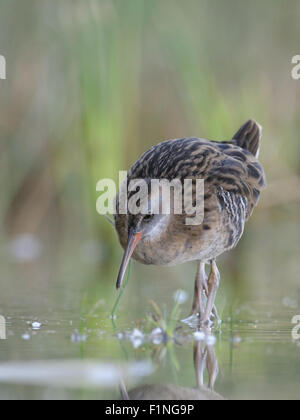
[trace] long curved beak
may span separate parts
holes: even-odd
[[[136,233],[133,228],[129,234],[128,242],[127,245],[123,258],[118,277],[116,287],[118,290],[121,286],[127,269],[128,264],[133,253],[137,245],[140,241],[142,238],[142,233],[140,232]]]

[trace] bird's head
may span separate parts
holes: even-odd
[[[126,246],[117,281],[117,290],[121,287],[129,262],[135,250],[140,242],[147,241],[154,241],[158,239],[162,233],[168,226],[169,220],[170,215],[164,214],[152,214],[148,214],[128,215],[128,237]]]
[[[146,246],[151,243],[153,244],[161,238],[162,233],[166,231],[171,220],[172,215],[169,213],[164,213],[161,205],[161,191],[159,191],[155,194],[150,191],[145,200],[144,205],[139,203],[139,211],[133,213],[129,211],[127,215],[123,219],[122,227],[123,229],[126,221],[126,228],[125,232],[127,232],[125,241],[126,245],[124,246],[125,250],[117,281],[117,288],[120,288],[126,272],[127,267],[131,258],[139,244],[142,243]]]

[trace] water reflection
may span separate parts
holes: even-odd
[[[149,312],[142,311],[139,318],[135,313],[132,323],[126,319],[127,311],[119,311],[117,321],[118,325],[114,328],[107,312],[103,312],[103,305],[86,305],[86,309],[80,316],[78,311],[62,312],[58,303],[53,314],[43,312],[23,304],[17,311],[3,305],[0,312],[6,316],[0,320],[1,337],[7,340],[0,340],[0,399],[4,397],[36,399],[59,398],[63,395],[63,399],[176,399],[180,400],[189,399],[206,400],[213,399],[299,398],[299,340],[293,341],[292,331],[299,333],[298,324],[291,322],[295,313],[299,313],[299,309],[288,308],[278,299],[276,303],[244,304],[236,307],[234,320],[223,316],[224,323],[213,331],[200,329],[197,325],[176,322],[167,336],[162,321],[155,316],[155,324],[148,319]],[[119,389],[119,382],[123,381],[121,396]],[[166,327],[170,325],[169,318],[165,317]]]
[[[136,387],[128,392],[124,381],[120,382],[120,386],[121,398],[125,400],[221,400],[225,399],[214,391],[214,385],[219,372],[219,368],[214,346],[206,338],[206,341],[195,341],[193,348],[193,359],[196,383],[196,387],[184,387],[172,384],[148,384]],[[205,330],[197,331],[205,337],[211,337],[211,331],[207,329]],[[208,377],[208,383],[205,385],[204,377],[206,370]]]

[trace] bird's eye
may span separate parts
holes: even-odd
[[[152,214],[147,214],[149,215],[145,215],[143,221],[148,222],[152,220],[153,216]]]

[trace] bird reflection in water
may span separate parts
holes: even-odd
[[[215,351],[214,345],[210,343],[211,333],[209,329],[205,330],[201,329],[200,333],[206,336],[206,341],[196,341],[193,346],[193,356],[196,381],[196,388],[183,387],[172,384],[161,384],[143,385],[135,388],[127,393],[126,387],[124,381],[120,385],[121,398],[124,400],[225,400],[222,396],[214,392],[214,386],[219,372],[218,363]],[[208,385],[204,384],[205,369],[207,371],[208,377]]]

